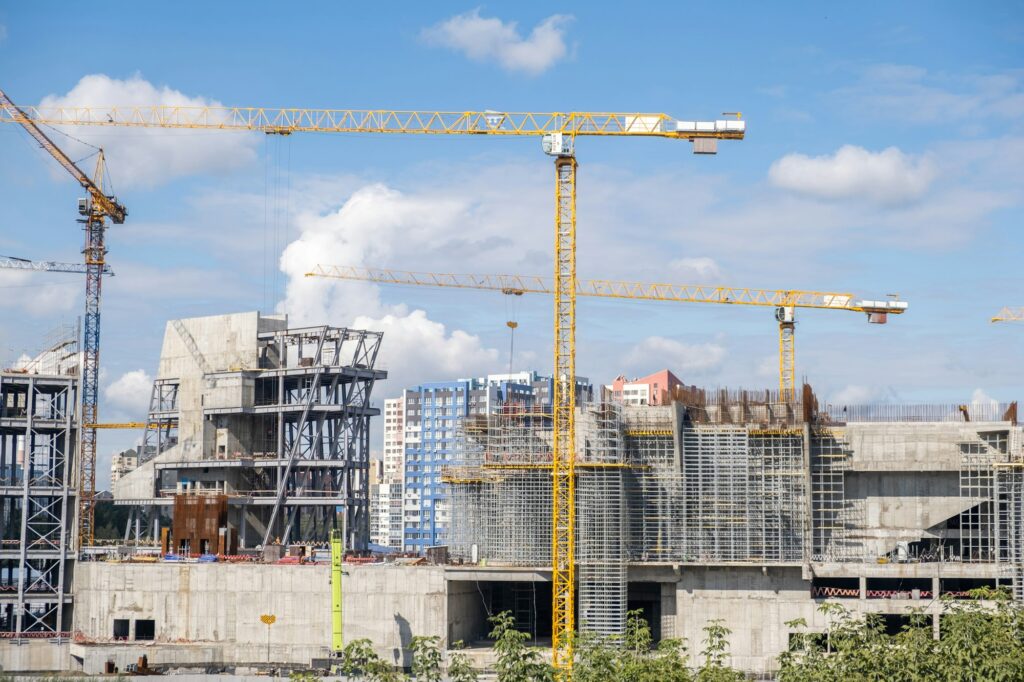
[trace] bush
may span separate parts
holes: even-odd
[[[526,646],[526,641],[530,638],[529,634],[515,629],[515,619],[508,610],[488,618],[493,627],[489,636],[496,641],[494,647],[497,657],[496,669],[498,682],[555,682],[554,668],[543,660],[538,650]]]
[[[460,651],[463,647],[463,643],[459,641],[453,644],[453,647],[456,651],[450,655],[450,658],[447,671],[450,682],[477,682],[478,678],[478,673],[472,666],[468,656]]]

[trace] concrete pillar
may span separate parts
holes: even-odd
[[[867,599],[867,580],[866,576],[859,576],[859,598],[863,600]]]
[[[676,623],[678,607],[678,600],[677,596],[678,586],[678,582],[667,582],[660,583],[661,589],[661,597],[660,601],[661,621],[660,626],[662,639],[676,637]]]
[[[941,584],[941,579],[937,576],[932,576],[932,584],[931,588],[932,592],[932,598],[937,600],[940,596]]]
[[[238,535],[238,545],[239,549],[243,549],[245,546],[245,541],[247,526],[248,510],[246,506],[242,506],[240,509],[240,529]]]

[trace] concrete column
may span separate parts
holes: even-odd
[[[666,582],[660,584],[661,588],[660,611],[661,611],[660,626],[662,639],[672,638],[676,636],[676,623],[678,607],[678,600],[677,596],[678,586],[678,582]]]
[[[30,377],[26,395],[26,425],[24,434],[22,462],[22,498],[18,572],[18,592],[16,608],[15,633],[21,633],[23,626],[23,616],[25,609],[25,590],[27,562],[27,525],[30,509],[29,483],[31,478],[34,453],[35,380]]]
[[[859,598],[863,600],[867,598],[866,591],[867,593],[867,580],[866,576],[859,576]]]
[[[242,506],[240,516],[240,527],[238,537],[238,545],[239,549],[243,549],[245,546],[245,541],[247,526],[248,511],[247,506]]]

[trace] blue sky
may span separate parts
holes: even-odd
[[[1024,10],[1018,2],[988,3],[983,13],[962,2],[919,2],[823,7],[817,3],[708,4],[648,3],[630,12],[620,3],[486,5],[417,2],[383,11],[330,3],[293,12],[279,6],[107,3],[100,12],[68,12],[58,3],[0,3],[0,86],[19,103],[119,104],[193,100],[237,105],[347,108],[650,111],[693,120],[741,110],[749,125],[746,141],[721,144],[716,157],[694,157],[686,142],[588,139],[579,142],[579,274],[588,277],[846,291],[872,298],[898,291],[911,311],[881,328],[850,314],[803,312],[797,329],[798,369],[826,399],[853,401],[954,402],[1021,399],[1024,326],[988,324],[1001,305],[1024,305],[1020,216],[1024,170]],[[550,367],[550,301],[541,298],[509,303],[495,295],[303,281],[298,276],[312,261],[455,272],[517,272],[547,275],[550,269],[552,171],[536,140],[299,135],[281,139],[239,134],[83,129],[69,133],[107,149],[114,186],[130,213],[128,223],[109,230],[110,262],[118,275],[104,283],[104,419],[141,418],[167,318],[276,307],[304,322],[365,325],[386,330],[382,361],[394,374],[378,397],[396,395],[405,384],[499,370],[508,366],[507,318],[518,317],[516,366]],[[587,301],[579,306],[579,372],[600,381],[670,367],[688,383],[753,387],[774,386],[776,334],[770,309]],[[0,177],[6,202],[0,254],[76,262],[82,241],[75,219],[76,186],[13,125],[0,128]],[[82,282],[76,276],[0,274],[0,365],[38,347],[41,333],[80,314]],[[131,434],[104,433],[103,455],[131,442]],[[89,149],[57,136],[78,159]]]

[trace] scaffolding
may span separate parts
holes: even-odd
[[[959,471],[959,491],[963,509],[959,516],[961,560],[965,562],[991,562],[997,560],[997,506],[995,502],[995,469],[996,455],[983,441],[960,442],[961,465]]]
[[[806,492],[803,430],[787,428],[757,428],[748,426],[685,424],[682,433],[682,447],[685,560],[703,562],[797,562],[802,561],[806,520]]]
[[[456,451],[451,464],[442,471],[442,479],[449,485],[452,510],[449,543],[451,554],[468,559],[478,557],[494,564],[532,566],[549,564],[551,560],[551,413],[549,408],[522,403],[501,405],[493,414],[461,418],[456,425]]]
[[[1024,462],[1017,461],[996,469],[996,480],[998,507],[999,562],[1003,570],[1003,575],[1011,581],[1014,600],[1024,600]]]
[[[664,562],[796,562],[802,561],[808,525],[805,428],[764,425],[779,420],[763,410],[764,423],[752,425],[690,422],[688,409],[681,405],[630,407],[599,401],[580,408],[578,438],[578,553],[581,617],[618,624],[621,613],[600,609],[621,602],[618,589],[625,589],[625,561]],[[445,478],[452,486],[453,527],[452,550],[454,555],[508,564],[537,565],[549,561],[547,534],[550,530],[549,426],[532,411],[506,405],[482,425],[478,422],[460,438],[465,448],[460,462],[446,471]],[[717,403],[715,413],[741,417],[731,406]],[[743,414],[750,415],[758,406],[742,405]]]
[[[862,553],[850,536],[850,521],[845,493],[845,476],[849,466],[852,453],[846,440],[845,430],[838,428],[814,428],[811,433],[811,456],[810,461],[811,483],[811,540],[813,561],[842,561],[858,559]]]
[[[681,560],[684,543],[683,475],[677,446],[678,428],[681,412],[675,405],[639,408],[625,408],[624,448],[626,461],[633,465],[627,480],[628,516],[628,557],[632,561],[668,562]]]
[[[768,562],[800,562],[803,558],[807,523],[806,504],[806,467],[804,455],[804,429],[752,429],[748,433],[750,453],[749,487],[753,502],[754,520],[761,529],[751,537],[751,551],[749,559],[761,559]]]
[[[622,407],[618,404],[604,401],[585,406],[577,423],[578,476],[577,491],[577,551],[580,631],[606,636],[621,634],[625,629],[627,605],[627,575],[626,552],[627,515],[625,489],[626,462],[623,441]]]

